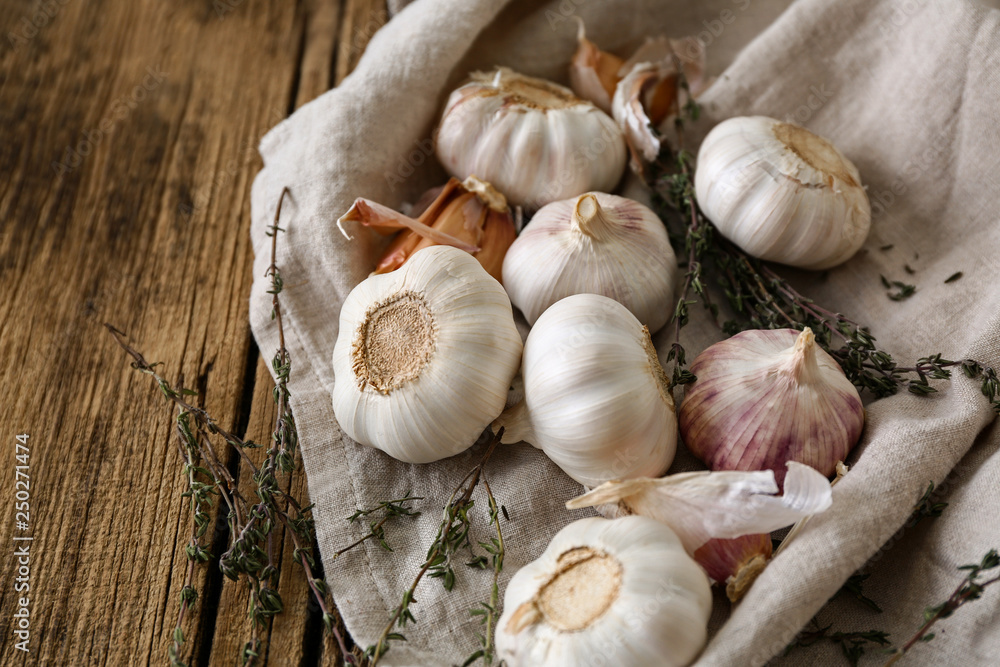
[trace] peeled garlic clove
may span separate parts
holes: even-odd
[[[433,246],[419,251],[397,272],[370,276],[349,294],[341,310],[339,334],[333,352],[333,408],[342,431],[358,442],[379,449],[404,462],[425,463],[454,455],[472,446],[487,425],[504,409],[508,388],[519,366],[522,346],[508,298],[503,289],[470,254],[448,246]]]
[[[703,571],[685,552],[679,540],[666,526],[642,517],[632,516],[614,520],[588,518],[573,522],[558,532],[542,555],[515,573],[505,591],[504,612],[496,624],[496,643],[499,656],[511,667],[574,667],[591,664],[626,665],[633,667],[682,667],[692,662],[705,644],[712,603],[709,583]],[[595,664],[596,656],[605,659]]]
[[[713,581],[725,585],[727,596],[733,602],[740,600],[769,562],[773,552],[773,544],[769,534],[752,534],[735,538],[710,540],[696,550],[692,556],[702,566]]]
[[[619,71],[624,63],[622,59],[610,53],[602,51],[592,42],[586,39],[584,22],[577,17],[579,25],[578,34],[578,47],[570,63],[569,76],[573,92],[581,98],[592,102],[606,113],[611,113],[611,102],[617,85],[620,79]]]
[[[526,441],[540,449],[570,476],[585,485],[595,486],[609,479],[659,475],[666,471],[675,454],[677,434],[675,411],[668,380],[645,328],[621,303],[597,294],[577,294],[557,302],[541,315],[527,336],[523,357],[524,401],[503,413],[494,423],[494,429],[505,426],[503,442]]]
[[[808,466],[789,461],[784,495],[775,496],[779,489],[772,471],[735,472],[731,471],[680,473],[661,478],[645,477],[610,481],[566,503],[568,510],[617,503],[620,514],[636,514],[655,519],[668,526],[677,534],[690,554],[713,538],[735,538],[750,534],[767,533],[793,524],[802,518],[823,512],[832,505],[832,492],[829,481],[821,474]]]
[[[509,249],[503,262],[503,281],[513,304],[521,310],[529,323],[534,323],[542,313],[554,303],[568,296],[581,293],[601,294],[622,303],[653,333],[666,323],[672,312],[676,261],[664,224],[650,209],[633,200],[602,193],[588,193],[576,198],[550,204],[538,211]]]
[[[871,217],[870,204],[856,167],[828,141],[799,126],[765,117],[733,117],[717,125],[704,140],[699,151],[695,180],[696,193],[700,207],[724,236],[752,256],[805,269],[826,269],[846,261],[862,246],[869,232]]]
[[[864,410],[857,390],[846,377],[836,361],[816,344],[813,332],[807,328],[801,332],[789,329],[745,331],[708,348],[697,357],[690,368],[698,380],[687,386],[680,414],[681,434],[689,449],[713,470],[773,470],[781,485],[787,461],[796,461],[810,466],[827,476],[833,475],[838,462],[844,460],[859,438],[864,424]]]
[[[625,147],[621,132],[610,117],[591,103],[578,98],[568,89],[550,82],[522,75],[500,67],[494,73],[472,73],[471,81],[452,93],[446,105],[436,139],[436,154],[445,169],[460,179],[475,174],[494,185],[512,204],[531,209],[592,190],[612,190],[621,178],[625,163]]]

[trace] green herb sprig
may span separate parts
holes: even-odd
[[[281,548],[273,531],[280,523],[293,543],[293,559],[303,567],[312,593],[322,611],[324,624],[336,639],[345,663],[357,665],[357,660],[348,650],[326,600],[328,593],[325,582],[313,574],[316,567],[312,552],[316,534],[310,512],[312,505],[302,507],[293,497],[281,490],[277,476],[290,474],[294,469],[294,457],[298,442],[296,426],[289,402],[288,379],[292,364],[285,343],[279,298],[283,285],[275,260],[277,235],[282,203],[289,192],[286,187],[281,193],[273,224],[267,233],[272,237],[271,262],[266,275],[271,276],[272,316],[278,325],[279,348],[272,361],[276,382],[273,394],[278,409],[265,464],[258,468],[246,452],[261,445],[240,438],[225,429],[203,409],[189,403],[187,397],[197,393],[184,387],[181,380],[175,388],[156,371],[160,363],[149,363],[141,353],[126,342],[125,334],[109,324],[105,324],[117,343],[132,359],[132,368],[153,378],[164,397],[177,406],[176,429],[188,489],[181,495],[191,499],[192,535],[185,550],[189,561],[180,597],[181,604],[168,655],[172,667],[185,667],[180,655],[184,641],[183,628],[185,613],[198,598],[192,584],[195,564],[215,558],[201,542],[210,522],[211,495],[219,495],[226,507],[230,541],[227,550],[218,559],[219,568],[229,578],[237,582],[243,575],[250,592],[251,635],[241,651],[241,663],[249,667],[256,664],[261,653],[261,633],[272,617],[283,610],[283,603],[276,589],[278,571],[275,565],[275,552]],[[238,454],[251,473],[257,499],[252,505],[241,493],[235,480],[216,455],[211,443],[211,436],[219,437]]]
[[[334,559],[370,539],[376,539],[380,547],[389,552],[393,551],[385,536],[384,526],[392,517],[416,517],[422,513],[415,510],[407,504],[414,501],[423,500],[423,496],[412,496],[408,490],[403,498],[381,502],[373,508],[367,509],[360,509],[346,519],[352,523],[358,522],[361,518],[377,513],[382,515],[380,519],[369,523],[369,530],[365,535],[346,547],[336,551],[333,555]]]
[[[425,575],[434,578],[440,578],[445,589],[451,591],[455,582],[453,559],[463,551],[472,551],[469,536],[471,528],[470,512],[474,505],[472,495],[480,480],[484,480],[484,469],[502,437],[503,427],[490,441],[477,465],[465,476],[454,490],[444,508],[442,519],[424,562],[408,589],[404,592],[400,603],[394,610],[375,644],[367,648],[365,654],[373,667],[389,649],[392,641],[406,641],[405,635],[393,629],[397,626],[402,630],[410,622],[416,623],[416,619],[410,609],[411,604],[416,603],[415,592]],[[503,561],[503,541],[493,547],[491,553],[494,558],[494,591],[496,591],[496,580]],[[487,491],[490,498],[491,521],[498,530],[498,541],[502,539],[496,514],[496,502],[491,492]],[[474,559],[467,564],[473,567],[481,567],[480,562],[473,553]],[[491,602],[495,612],[496,604],[491,593]]]
[[[832,631],[832,625],[820,626],[814,618],[810,624],[811,629],[804,630],[797,637],[795,641],[786,648],[783,655],[787,655],[796,648],[812,646],[822,641],[828,641],[839,646],[844,656],[853,667],[857,667],[860,659],[865,653],[866,649],[874,647],[884,647],[890,645],[888,633],[877,630],[846,632]]]
[[[468,667],[481,659],[485,665],[492,665],[495,655],[493,640],[499,601],[499,577],[502,570],[505,553],[505,545],[499,518],[500,512],[485,475],[482,482],[488,498],[490,514],[490,522],[495,528],[496,536],[488,542],[479,542],[479,544],[491,557],[479,556],[468,564],[474,567],[492,567],[493,575],[489,599],[470,611],[471,615],[479,617],[485,631],[477,636],[481,646],[464,661],[462,667]]]
[[[895,664],[910,650],[919,643],[925,643],[934,639],[935,634],[929,631],[937,622],[950,616],[958,609],[968,603],[980,599],[986,588],[1000,582],[1000,573],[984,580],[980,578],[986,573],[1000,569],[1000,554],[995,548],[984,555],[979,563],[960,566],[958,570],[966,572],[966,575],[946,601],[924,609],[924,622],[910,639],[899,648],[892,651],[892,655],[885,663],[884,667]]]

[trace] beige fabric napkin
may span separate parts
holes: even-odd
[[[372,644],[422,562],[450,490],[474,463],[481,448],[423,467],[402,464],[343,437],[333,416],[331,359],[341,301],[373,267],[378,241],[363,234],[347,243],[333,223],[357,195],[398,206],[445,178],[433,158],[429,140],[444,96],[472,68],[501,64],[562,80],[574,46],[575,14],[586,20],[591,38],[603,47],[625,53],[647,34],[703,34],[713,65],[762,15],[750,0],[645,3],[634,0],[501,3],[489,0],[418,0],[376,34],[355,72],[339,87],[299,110],[267,135],[260,146],[265,165],[254,183],[252,203],[256,277],[251,297],[251,326],[264,355],[278,345],[263,277],[271,249],[266,236],[282,186],[292,189],[282,215],[278,262],[287,286],[282,299],[292,361],[291,388],[326,576],[346,625],[360,646]],[[761,114],[793,119],[832,139],[857,165],[869,189],[875,213],[871,237],[861,253],[822,282],[802,272],[792,278],[803,291],[871,326],[880,343],[903,363],[933,352],[1000,365],[1000,212],[1000,75],[1000,14],[957,0],[799,0],[740,54],[703,98],[709,123],[734,115]],[[990,547],[1000,547],[1000,433],[976,384],[962,377],[931,398],[901,395],[870,404],[867,426],[850,474],[836,487],[833,509],[816,519],[768,568],[730,617],[726,601],[717,600],[712,639],[697,665],[761,665],[780,652],[857,568],[873,573],[865,590],[887,610],[882,616],[841,595],[819,617],[839,630],[885,629],[900,643],[919,625],[923,608],[943,600],[960,578],[955,566],[978,560]],[[491,485],[512,518],[503,524],[508,546],[503,580],[538,555],[558,528],[583,515],[562,508],[581,488],[535,450],[522,444],[501,450],[489,467]],[[446,593],[435,579],[420,584],[412,610],[418,622],[405,630],[409,642],[394,644],[383,665],[440,665],[459,663],[476,648],[477,621],[467,612],[488,595],[489,573],[459,568],[454,592]],[[907,664],[993,664],[1000,653],[1000,590],[943,621],[935,641],[917,648]],[[334,560],[333,553],[362,534],[345,516],[410,491],[427,498],[416,503],[420,518],[392,520],[385,529],[394,554],[369,543]],[[900,530],[929,481],[939,483],[950,505],[942,517]],[[843,664],[836,645],[818,645],[778,660],[778,664]],[[878,274],[918,284],[917,294],[902,303],[888,300]],[[719,338],[705,323],[693,323],[684,334],[691,355]],[[478,537],[486,537],[486,515],[476,514]],[[949,285],[943,280],[959,270],[965,277]],[[691,466],[690,458],[680,455],[674,469]]]

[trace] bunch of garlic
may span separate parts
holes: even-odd
[[[592,190],[608,191],[615,187],[623,174],[625,163],[625,145],[621,131],[609,116],[591,103],[578,98],[568,89],[550,82],[522,75],[505,68],[488,73],[472,73],[470,82],[455,90],[448,99],[436,137],[436,155],[447,171],[460,179],[475,173],[498,188],[512,204],[534,210],[548,203],[568,198]]]
[[[517,571],[508,585],[504,600],[504,612],[496,625],[496,644],[499,656],[511,667],[574,667],[594,664],[639,667],[685,667],[698,655],[706,640],[712,601],[708,579],[669,528],[651,519],[635,516],[613,520],[586,518],[570,524],[558,532],[540,558]]]
[[[333,353],[334,384],[333,405],[337,421],[346,434],[359,443],[377,448],[402,461],[416,463],[430,462],[459,453],[473,444],[485,428],[504,408],[508,389],[521,361],[522,342],[514,324],[512,308],[503,289],[470,254],[455,248],[438,245],[419,250],[400,270],[367,278],[348,295],[341,310],[339,334]]]
[[[664,474],[675,454],[677,433],[674,403],[668,388],[669,381],[661,366],[647,330],[621,303],[596,294],[579,294],[565,298],[547,309],[538,319],[525,341],[523,360],[524,400],[503,413],[494,423],[494,428],[505,427],[503,442],[525,441],[539,448],[564,471],[582,484],[594,486],[611,479]]]
[[[453,178],[444,186],[428,192],[415,207],[414,215],[420,216],[416,219],[364,198],[358,198],[347,212],[337,220],[338,228],[350,240],[344,222],[358,222],[383,234],[398,232],[377,263],[375,273],[380,274],[396,270],[420,249],[438,244],[454,246],[471,253],[496,280],[500,281],[502,264],[506,253],[516,236],[512,215],[504,197],[488,183],[472,175],[461,182]]]
[[[752,256],[805,269],[826,269],[846,261],[862,246],[869,232],[871,217],[870,204],[856,167],[828,141],[796,125],[758,116],[730,118],[713,128],[700,147],[695,178],[696,195],[701,209],[725,237]]]
[[[588,193],[573,199],[551,203],[538,211],[509,249],[503,263],[503,282],[514,305],[520,309],[529,323],[534,323],[541,314],[554,303],[568,296],[583,293],[601,294],[621,303],[652,332],[662,328],[671,314],[676,261],[664,224],[650,209],[633,200],[602,193]]]
[[[808,328],[801,332],[789,329],[745,331],[709,347],[694,360],[690,370],[698,379],[687,387],[680,412],[681,435],[690,450],[713,470],[773,470],[781,484],[787,461],[796,461],[810,466],[827,476],[833,475],[838,462],[844,460],[859,438],[864,424],[864,411],[858,391],[846,377],[836,361],[816,344],[813,332]]]

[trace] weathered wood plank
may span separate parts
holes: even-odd
[[[199,400],[228,427],[237,428],[251,342],[246,312],[253,258],[249,243],[249,186],[258,167],[257,139],[288,112],[303,52],[304,10],[284,1],[60,3],[41,27],[0,51],[0,118],[6,134],[0,145],[0,276],[7,289],[0,291],[0,377],[16,399],[0,405],[0,429],[5,455],[0,471],[0,500],[10,508],[14,474],[8,440],[17,432],[30,432],[32,485],[31,654],[17,653],[7,632],[0,641],[0,664],[161,665],[177,614],[190,516],[179,500],[184,487],[172,432],[171,411],[148,379],[133,372],[100,325],[107,319],[125,330],[151,360],[165,360],[167,375],[199,390]],[[204,644],[210,625],[207,605],[198,604],[186,620],[186,652]],[[2,2],[4,35],[36,12],[39,3]],[[6,559],[0,571],[0,612],[6,620],[13,609],[13,570]],[[0,540],[12,545],[12,523],[0,521]],[[204,594],[207,570],[199,568],[195,586]]]
[[[354,69],[365,48],[377,30],[388,21],[388,12],[385,0],[345,0],[343,4],[343,12],[339,39],[335,81],[337,85]]]

